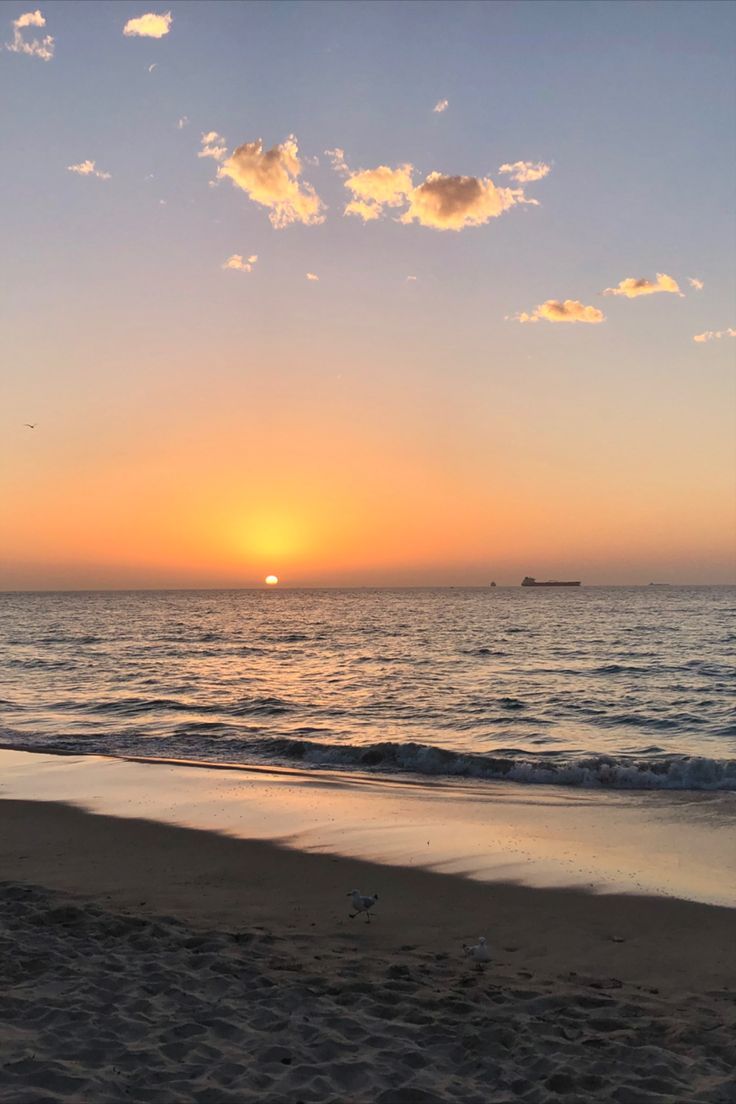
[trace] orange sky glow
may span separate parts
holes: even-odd
[[[0,459],[0,589],[261,586],[270,572],[285,586],[518,584],[523,576],[581,578],[585,583],[723,583],[736,581],[736,394],[732,191],[736,165],[728,134],[734,87],[725,5],[664,5],[589,5],[583,33],[573,4],[438,5],[426,26],[417,4],[214,4],[142,14],[134,5],[53,5],[16,28],[10,8],[0,74],[0,100],[10,108],[1,144],[8,187],[0,217],[4,279]],[[687,165],[709,165],[694,201]],[[524,72],[525,96],[508,95]]]

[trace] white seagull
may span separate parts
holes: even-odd
[[[490,960],[490,955],[485,937],[481,936],[478,940],[477,944],[463,944],[463,949],[466,955],[474,960],[481,969],[482,964]]]
[[[364,896],[360,894],[359,890],[355,889],[346,895],[352,898],[352,905],[355,911],[349,914],[350,918],[354,918],[359,914],[365,912],[367,922],[370,922],[370,911],[378,900],[378,894],[376,893],[372,896]]]

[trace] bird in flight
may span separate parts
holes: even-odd
[[[23,423],[26,427],[31,429],[35,429],[37,425],[37,423],[33,424],[27,423]]]

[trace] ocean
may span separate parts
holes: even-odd
[[[648,790],[736,790],[735,635],[736,587],[671,587],[534,589],[490,588],[0,593],[0,745],[18,749],[185,759],[201,762],[297,765],[304,769],[465,778],[572,787]]]

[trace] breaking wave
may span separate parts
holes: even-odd
[[[459,778],[593,789],[649,791],[736,791],[736,759],[722,759],[661,753],[653,747],[650,755],[563,754],[552,751],[535,755],[523,749],[507,748],[495,753],[464,753],[416,742],[380,742],[359,746],[318,741],[290,736],[265,738],[256,731],[246,736],[217,721],[182,725],[175,735],[160,739],[125,735],[105,737],[57,736],[36,741],[27,734],[6,729],[0,733],[0,746],[17,750],[144,757],[182,758],[205,766],[217,763],[295,765],[316,769],[363,771],[381,774],[410,774],[442,778]],[[320,730],[306,727],[304,734]]]
[[[306,765],[409,772],[425,775],[511,781],[521,783],[632,790],[736,790],[736,761],[686,756],[664,756],[657,758],[595,755],[565,758],[534,757],[519,751],[500,755],[457,752],[424,744],[383,742],[361,747],[287,739],[258,741],[257,750],[260,756],[267,751],[269,757],[299,761]]]

